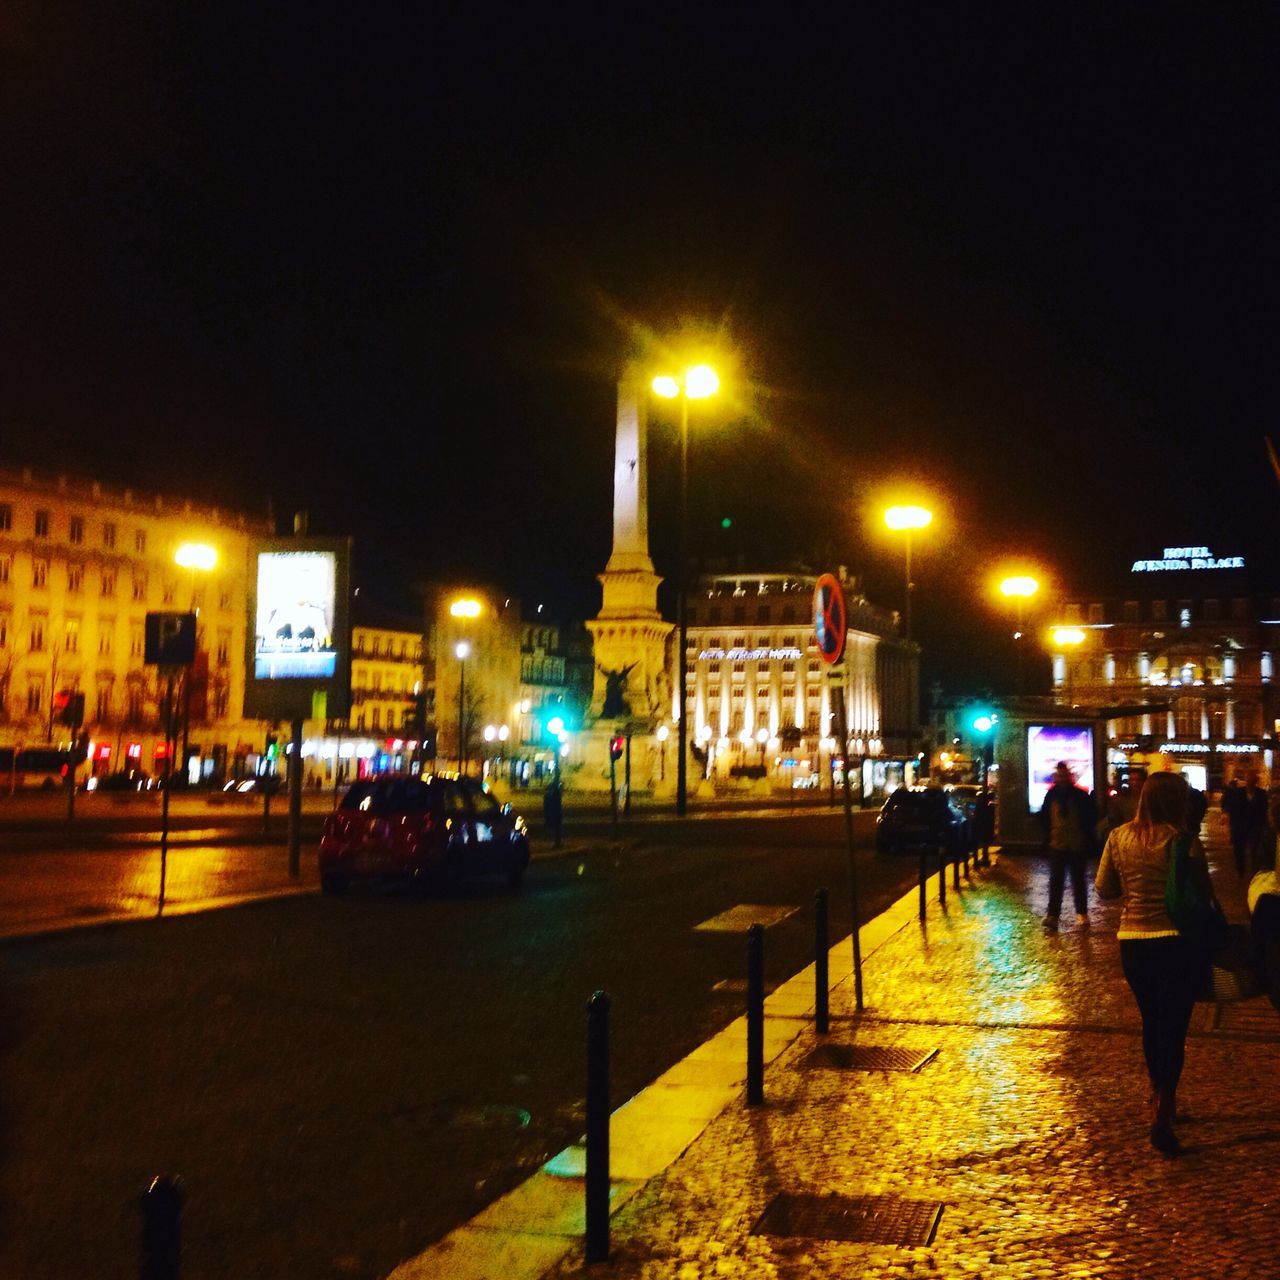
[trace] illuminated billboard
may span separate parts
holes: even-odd
[[[1065,763],[1074,775],[1076,784],[1088,792],[1094,791],[1094,749],[1092,728],[1087,726],[1042,725],[1029,724],[1027,728],[1027,772],[1028,804],[1031,811],[1038,812],[1042,809],[1048,788],[1052,785],[1054,771],[1060,762]]]
[[[334,634],[336,591],[336,557],[332,552],[318,551],[259,552],[257,564],[254,675],[256,679],[330,679],[335,674],[337,653]]]
[[[349,634],[348,585],[350,558],[350,540],[302,537],[265,539],[251,546],[249,568],[250,591],[246,635],[245,715],[250,718],[269,719],[341,717],[349,712]]]

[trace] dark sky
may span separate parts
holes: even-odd
[[[1211,545],[1216,554],[1268,554],[1277,492],[1261,443],[1275,421],[1277,10],[1267,6],[866,6],[828,23],[773,6],[753,21],[741,7],[666,19],[641,10],[475,7],[473,20],[426,6],[19,0],[0,13],[0,459],[250,507],[310,508],[313,529],[357,536],[357,579],[385,598],[415,578],[481,574],[559,609],[592,614],[608,540],[615,369],[629,349],[671,333],[712,333],[738,356],[734,395],[696,415],[693,450],[694,549],[754,566],[847,561],[886,605],[900,602],[901,551],[873,530],[876,496],[904,477],[922,482],[943,516],[919,555],[917,628],[933,673],[955,686],[998,681],[1000,619],[983,598],[982,577],[1006,552],[1034,553],[1066,581],[1107,576],[1171,544]],[[652,537],[660,572],[672,568],[676,470],[669,422],[652,422]]]

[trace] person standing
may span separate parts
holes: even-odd
[[[1223,793],[1222,807],[1227,816],[1237,874],[1242,879],[1248,874],[1267,869],[1262,852],[1267,830],[1267,796],[1259,787],[1257,772],[1250,772],[1243,787],[1234,779]]]
[[[563,825],[563,803],[562,786],[558,770],[545,790],[543,799],[544,819],[548,833],[552,835],[555,848],[561,848]]]
[[[1174,1156],[1183,1149],[1172,1127],[1176,1117],[1176,1092],[1185,1059],[1185,1043],[1197,989],[1206,968],[1203,954],[1179,934],[1168,914],[1165,897],[1173,839],[1188,839],[1191,874],[1206,897],[1213,897],[1204,849],[1198,837],[1186,834],[1189,786],[1180,775],[1162,772],[1150,775],[1140,795],[1137,819],[1112,831],[1104,847],[1094,887],[1102,899],[1122,898],[1121,918],[1117,933],[1122,968],[1142,1017],[1144,1057],[1151,1088],[1148,1117],[1150,1141],[1157,1150]]]
[[[1048,910],[1043,923],[1046,932],[1056,932],[1058,928],[1066,875],[1070,871],[1077,924],[1083,928],[1088,928],[1086,872],[1087,859],[1095,849],[1097,810],[1093,796],[1075,784],[1074,776],[1065,762],[1059,762],[1053,775],[1054,780],[1047,793],[1041,816],[1050,857],[1050,877]]]

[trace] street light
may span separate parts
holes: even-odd
[[[687,809],[687,621],[685,576],[688,552],[688,404],[690,399],[703,399],[714,395],[719,388],[719,377],[709,366],[702,364],[688,369],[681,380],[667,374],[655,377],[652,383],[653,392],[665,399],[680,399],[680,519],[678,560],[675,580],[678,628],[678,694],[676,815],[684,816]]]
[[[769,733],[768,729],[762,726],[756,731],[755,738],[760,750],[760,765],[763,770],[765,767],[765,757],[766,745],[769,739]]]
[[[470,644],[464,640],[455,645],[455,654],[459,662],[459,684],[458,707],[459,724],[458,729],[458,746],[459,774],[465,776],[466,770],[465,739],[465,663],[470,651]]]
[[[1014,634],[1017,670],[1017,692],[1021,695],[1024,691],[1024,637],[1023,632],[1025,604],[1039,591],[1039,583],[1034,577],[1027,575],[1014,575],[1003,579],[999,585],[1001,594],[1014,602],[1016,618],[1016,628]]]
[[[666,743],[669,737],[670,732],[667,724],[661,724],[655,733],[660,744],[660,781],[665,782],[665,771]]]
[[[1086,638],[1086,633],[1078,627],[1057,627],[1052,630],[1052,639],[1057,647],[1064,650],[1074,648],[1082,644]],[[1068,657],[1064,652],[1063,657],[1065,690],[1068,707],[1073,707],[1071,673],[1071,665]]]
[[[911,607],[914,584],[912,580],[911,561],[912,531],[927,527],[933,520],[932,512],[922,507],[913,505],[891,506],[884,513],[885,523],[889,529],[905,533],[905,586],[904,639],[909,641],[911,637]]]

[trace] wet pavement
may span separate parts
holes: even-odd
[[[763,1108],[732,1102],[666,1171],[624,1194],[612,1222],[613,1257],[607,1267],[583,1268],[580,1242],[545,1274],[701,1280],[705,1277],[1245,1277],[1280,1275],[1280,1018],[1265,999],[1224,1007],[1197,1005],[1180,1097],[1185,1154],[1173,1160],[1152,1151],[1146,1134],[1146,1085],[1136,1009],[1121,975],[1116,940],[1117,904],[1093,902],[1087,932],[1072,924],[1053,937],[1040,931],[1047,872],[1039,859],[1004,858],[941,909],[933,899],[923,928],[908,913],[866,963],[866,1012],[855,1017],[850,979],[833,991],[830,1043],[938,1051],[919,1072],[838,1070],[803,1065],[818,1041],[808,1019],[792,1018],[799,1035],[767,1068]],[[780,1194],[816,1195],[818,1211],[837,1207],[826,1196],[889,1197],[878,1208],[941,1210],[931,1243],[906,1246],[830,1239],[854,1218],[791,1222],[813,1235],[785,1235],[759,1229],[760,1217]],[[1221,894],[1234,919],[1245,919],[1241,890],[1215,824],[1209,846]],[[786,1017],[769,1018],[770,1034],[781,1034]]]

